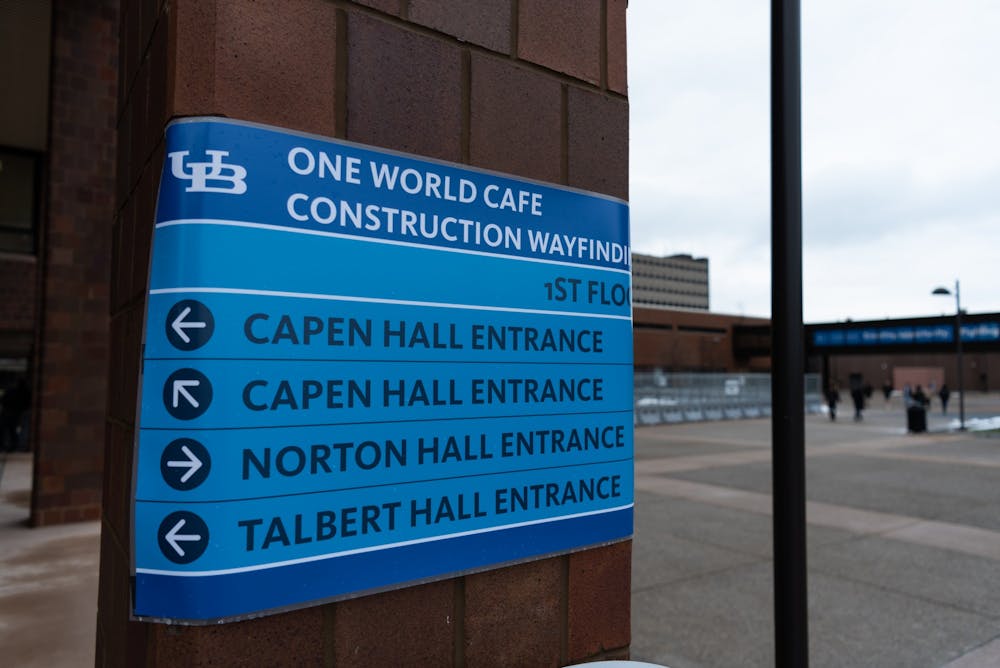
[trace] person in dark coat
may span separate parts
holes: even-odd
[[[862,412],[865,402],[865,394],[863,386],[858,386],[851,389],[851,399],[855,409],[854,418],[855,421],[862,421]]]
[[[838,389],[836,384],[831,384],[827,389],[826,394],[826,398],[830,420],[835,422],[836,418],[836,408],[840,398]]]
[[[947,413],[947,405],[950,395],[950,390],[945,382],[940,389],[938,393],[942,406],[942,412],[943,414]]]
[[[894,389],[892,383],[888,380],[883,383],[882,390],[884,397],[886,403],[888,404]]]
[[[929,400],[921,385],[918,385],[910,397],[913,405],[921,407],[927,407]]]

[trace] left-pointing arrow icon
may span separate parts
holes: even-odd
[[[185,368],[176,371],[168,376],[164,385],[163,400],[165,408],[173,417],[184,420],[193,419],[203,414],[208,408],[213,396],[211,383],[205,375],[195,369]]]
[[[158,532],[158,541],[162,554],[171,561],[177,563],[190,563],[202,555],[208,544],[209,534],[207,525],[201,518],[193,513],[185,511],[177,511],[169,515],[161,522]]]
[[[184,519],[180,519],[170,530],[165,537],[166,542],[172,547],[179,557],[184,557],[186,553],[182,546],[182,542],[195,541],[201,541],[203,537],[199,534],[184,534],[180,533],[183,528],[188,522]]]
[[[188,299],[175,303],[166,314],[165,325],[165,335],[170,344],[176,349],[188,351],[198,349],[209,341],[213,334],[215,324],[212,312],[202,302]]]
[[[180,339],[185,343],[189,343],[192,341],[191,337],[187,334],[186,330],[191,329],[202,329],[207,328],[207,322],[193,320],[191,321],[184,320],[192,311],[191,306],[186,306],[176,318],[172,321],[171,326]]]

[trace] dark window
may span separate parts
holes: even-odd
[[[27,254],[35,253],[35,241],[40,163],[40,156],[36,153],[0,147],[0,251]]]
[[[726,334],[728,333],[727,329],[707,326],[689,326],[681,325],[677,327],[679,331],[701,333],[707,333]]]

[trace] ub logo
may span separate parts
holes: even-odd
[[[205,153],[211,161],[201,162],[185,161],[190,151],[176,151],[168,154],[171,164],[171,172],[175,178],[192,182],[186,187],[185,192],[213,192],[239,195],[248,191],[245,179],[247,171],[243,166],[223,162],[230,152],[219,150],[206,150]]]

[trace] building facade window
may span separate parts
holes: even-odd
[[[36,238],[41,160],[40,154],[33,152],[16,149],[0,147],[0,252],[23,254],[34,254],[36,250]]]

